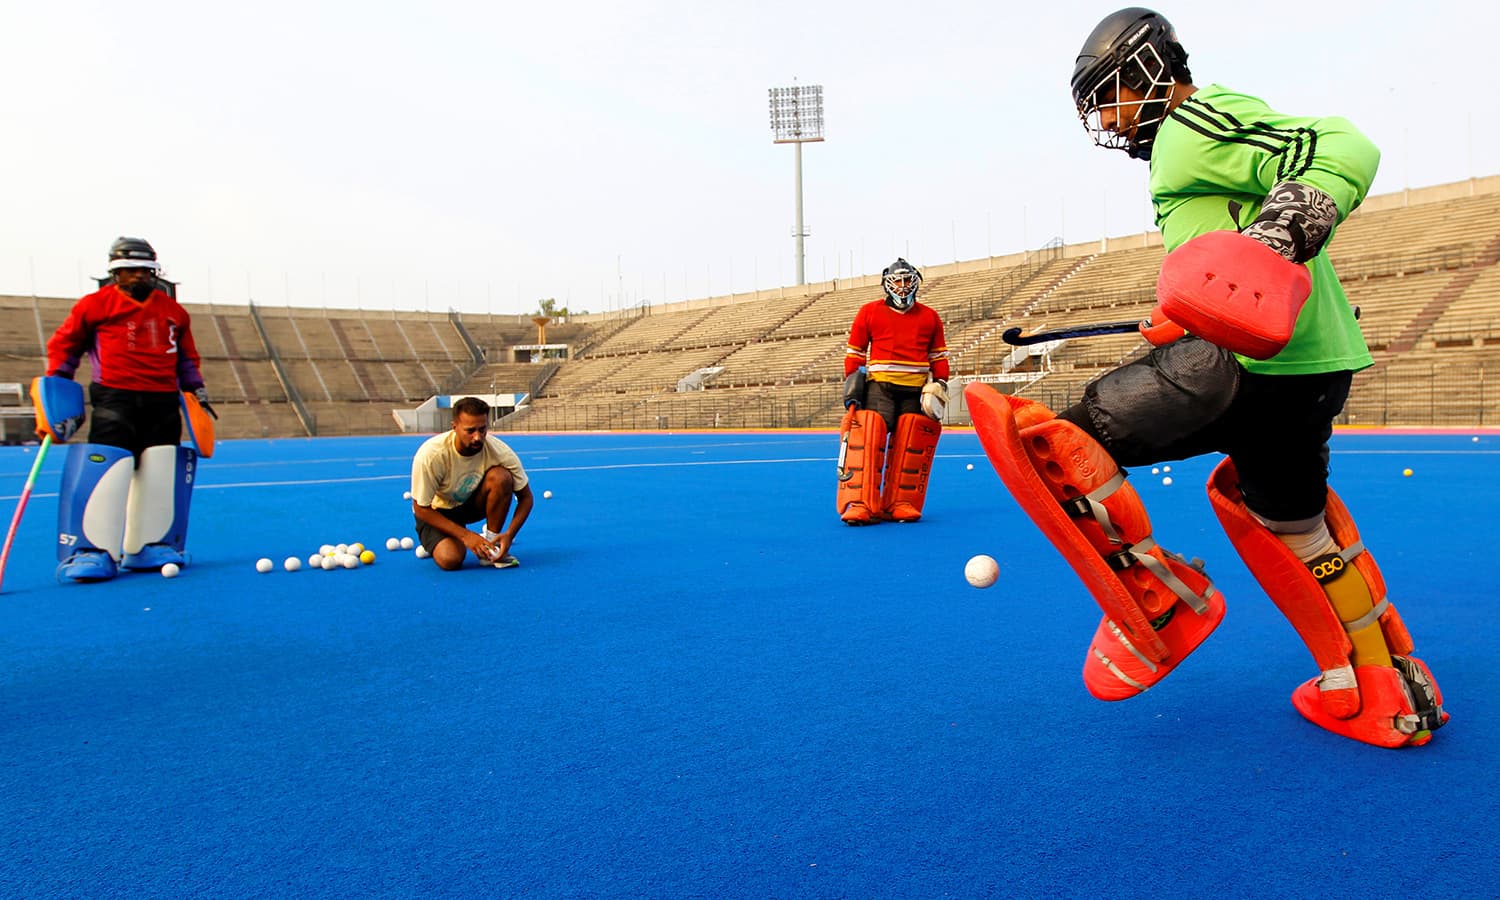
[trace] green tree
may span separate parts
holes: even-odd
[[[565,318],[573,314],[566,306],[559,307],[555,298],[543,298],[538,301],[537,315],[553,318]],[[577,314],[584,314],[587,310],[580,310]]]

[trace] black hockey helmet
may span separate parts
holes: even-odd
[[[882,271],[882,284],[888,305],[900,311],[905,311],[915,303],[918,289],[922,281],[921,273],[903,258],[899,258]]]
[[[1150,148],[1161,122],[1165,119],[1171,91],[1175,83],[1191,84],[1192,78],[1185,52],[1170,22],[1153,10],[1137,7],[1118,10],[1103,19],[1086,39],[1076,60],[1070,83],[1074,102],[1085,128],[1097,146],[1124,150],[1134,158],[1149,159]],[[1135,104],[1132,128],[1121,134],[1101,127],[1101,110]],[[1140,94],[1144,99],[1133,104],[1123,103],[1118,96],[1121,84]]]
[[[154,248],[144,239],[123,236],[116,239],[110,247],[108,269],[112,272],[120,269],[133,268],[148,269],[159,273],[160,268]]]

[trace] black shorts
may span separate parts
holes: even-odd
[[[1288,522],[1316,518],[1326,505],[1330,437],[1334,418],[1342,411],[1354,373],[1344,371],[1305,375],[1258,375],[1244,370],[1232,353],[1191,335],[1153,351],[1100,377],[1086,388],[1083,401],[1062,414],[1097,438],[1121,466],[1138,466],[1218,452],[1228,455],[1235,463],[1247,507],[1266,519]]]
[[[486,511],[477,502],[478,491],[458,507],[446,509],[433,508],[441,515],[462,527],[486,519]],[[430,554],[442,540],[451,538],[451,536],[419,519],[414,519],[419,542]]]
[[[865,408],[877,413],[885,420],[889,433],[894,434],[901,415],[922,412],[920,400],[922,388],[895,384],[887,382],[871,381],[866,385]]]
[[[180,443],[181,431],[180,394],[176,391],[162,392],[116,389],[96,383],[90,385],[91,412],[88,442],[128,449],[138,457],[147,447],[162,445],[176,445]]]

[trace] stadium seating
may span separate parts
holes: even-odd
[[[190,285],[182,290],[224,438],[397,432],[394,410],[412,408],[434,394],[530,394],[530,405],[498,421],[497,429],[634,429],[834,427],[841,413],[842,366],[848,327],[858,306],[881,297],[878,275],[831,283],[559,319],[539,327],[530,316],[257,307],[192,303]],[[1359,374],[1343,421],[1370,425],[1494,425],[1500,417],[1500,176],[1370,199],[1337,232],[1329,251],[1376,357],[1376,366]],[[1003,379],[1011,389],[1059,407],[1075,401],[1089,379],[1146,348],[1136,334],[1089,338],[1022,353],[999,340],[1005,328],[1038,329],[1144,317],[1154,303],[1154,280],[1164,252],[1152,232],[1129,240],[1048,247],[1007,257],[926,268],[921,300],[942,314],[955,378]],[[44,344],[66,315],[74,299],[0,295],[0,382],[26,383],[44,369]]]

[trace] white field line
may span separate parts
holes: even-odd
[[[814,462],[833,463],[836,455],[814,457],[633,463],[562,466],[527,466],[527,472],[559,472],[745,465],[769,465]],[[199,483],[196,490],[215,490],[281,486],[326,485],[378,481],[404,481],[409,479],[409,472],[395,474],[332,478],[290,479],[228,482],[215,484]],[[1333,456],[1382,456],[1399,455],[1405,457],[1430,456],[1479,455],[1490,456],[1500,454],[1500,450],[1484,449],[1466,450],[1392,450],[1361,449],[1357,450],[1335,450]],[[240,467],[360,463],[359,459],[333,458],[329,459],[292,461],[274,460],[258,463],[241,463],[221,468]],[[936,454],[937,459],[984,459],[984,453]],[[608,448],[609,452],[632,452],[650,449],[690,449],[675,447],[638,448]],[[372,461],[408,463],[409,456],[376,458]],[[57,492],[38,492],[33,489],[32,498],[58,497]],[[19,501],[19,493],[0,495],[0,501]],[[766,446],[753,442],[732,445]],[[726,445],[703,445],[711,447],[722,447]],[[212,463],[215,470],[222,467]],[[598,448],[599,453],[607,448]]]

